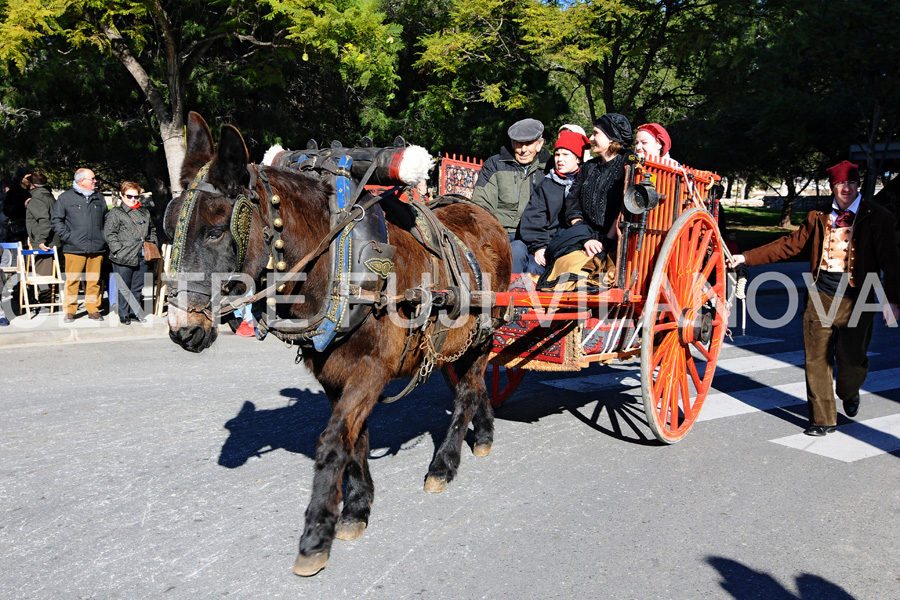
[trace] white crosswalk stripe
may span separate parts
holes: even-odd
[[[800,434],[772,440],[772,442],[845,462],[852,462],[862,459],[900,450],[900,414],[851,423],[839,428],[834,432],[823,437],[812,437]]]
[[[759,354],[718,360],[716,376],[739,375],[759,386],[740,391],[722,392],[713,389],[707,397],[698,421],[710,421],[806,403],[806,389],[803,370],[804,354],[802,350],[767,355]],[[837,432],[821,438],[810,437],[801,433],[771,441],[782,445],[849,462],[900,450],[900,414],[855,422],[839,427]],[[615,390],[619,393],[640,396],[640,372],[633,368],[579,377],[545,381],[544,385],[580,393],[593,393]],[[875,394],[900,388],[900,367],[870,372],[861,391],[861,395]],[[758,343],[779,344],[781,340],[757,338],[741,346]],[[791,383],[770,385],[776,379],[787,380]],[[736,344],[725,344],[726,349]]]

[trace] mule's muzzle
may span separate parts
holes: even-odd
[[[170,325],[169,335],[170,339],[186,350],[191,352],[198,353],[210,347],[215,341],[217,337],[217,329],[212,327],[205,327],[199,324],[190,324],[185,326],[174,328]]]

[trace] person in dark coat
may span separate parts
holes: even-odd
[[[597,157],[586,162],[578,173],[565,201],[564,210],[564,228],[560,229],[548,247],[547,254],[548,263],[573,252],[582,251],[587,260],[595,256],[602,258],[615,251],[617,235],[616,224],[623,204],[626,171],[625,162],[627,154],[631,151],[634,140],[631,124],[625,116],[617,113],[606,113],[595,122],[590,140],[593,154]]]
[[[13,174],[11,183],[3,203],[3,210],[9,222],[9,230],[7,237],[7,242],[20,242],[24,245],[27,239],[26,220],[26,204],[30,197],[30,182],[27,178],[31,173],[30,167],[21,167]]]
[[[56,200],[51,191],[46,185],[47,177],[41,173],[34,173],[27,178],[30,183],[30,198],[26,207],[26,230],[32,247],[44,250],[49,250],[53,247],[61,247],[61,242],[59,236],[53,229],[51,223],[51,216]],[[43,272],[38,267],[37,272],[41,275],[49,275],[49,272]]]
[[[803,318],[803,329],[809,426],[804,433],[811,436],[823,436],[836,430],[837,420],[835,393],[842,399],[845,414],[852,419],[858,414],[861,388],[867,376],[869,365],[867,353],[873,330],[874,312],[878,311],[875,290],[881,289],[886,302],[881,308],[886,324],[896,326],[900,313],[900,256],[895,237],[895,219],[888,210],[870,200],[863,200],[859,191],[860,179],[857,165],[844,161],[827,170],[833,195],[833,205],[830,211],[812,210],[797,230],[766,245],[732,256],[728,263],[729,267],[762,265],[793,257],[808,247],[811,255],[809,292]],[[883,273],[883,288],[879,276]]]
[[[46,187],[47,177],[41,173],[34,173],[25,177],[30,185],[30,197],[26,206],[26,228],[31,247],[47,251],[61,246],[61,241],[51,225],[51,213],[56,200],[50,189]],[[53,276],[53,257],[48,255],[42,256],[35,255],[34,272],[42,276]],[[38,294],[38,303],[47,304],[51,302],[54,291],[49,285],[43,285]]]
[[[64,320],[67,324],[74,321],[78,303],[78,293],[80,281],[85,280],[85,307],[90,319],[100,321],[104,320],[100,312],[100,283],[101,271],[106,245],[103,230],[107,207],[103,194],[96,189],[96,179],[91,169],[81,168],[76,171],[72,188],[62,193],[54,206],[51,218],[52,227],[58,233],[63,244],[64,260],[66,267],[66,312]]]
[[[526,243],[529,255],[528,273],[542,273],[546,264],[546,248],[558,230],[565,198],[573,183],[576,175],[581,167],[583,154],[591,145],[586,135],[567,130],[561,130],[554,148],[554,167],[535,188],[523,214],[519,227],[520,237]]]
[[[144,323],[147,319],[139,313],[143,302],[143,287],[148,265],[143,253],[143,241],[158,243],[156,229],[148,209],[141,206],[141,186],[135,182],[127,181],[120,186],[121,204],[112,209],[107,217],[104,230],[114,274],[120,278],[117,306],[120,323],[128,326],[133,319]],[[128,291],[132,297],[129,302]]]

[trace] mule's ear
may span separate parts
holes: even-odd
[[[196,173],[203,165],[211,160],[215,152],[213,137],[206,122],[198,113],[192,111],[188,114],[187,127],[186,152],[181,175],[181,183],[183,188],[187,188],[192,181]]]
[[[249,153],[242,136],[236,128],[230,125],[222,127],[218,149],[218,154],[210,172],[210,176],[228,195],[235,195],[239,193],[241,188],[246,187],[249,181],[249,175],[246,166],[249,162]]]

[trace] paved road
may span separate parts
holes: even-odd
[[[841,416],[837,433],[818,440],[801,435],[805,420],[799,319],[770,330],[753,324],[726,349],[702,420],[680,444],[662,447],[652,439],[639,402],[636,366],[618,365],[569,374],[529,375],[512,401],[497,411],[495,451],[483,460],[465,452],[459,476],[442,495],[422,491],[425,470],[448,419],[449,393],[439,377],[399,403],[377,407],[371,421],[376,500],[368,532],[356,542],[336,542],[328,567],[313,579],[300,579],[290,573],[310,488],[315,439],[328,418],[327,402],[310,376],[293,362],[294,353],[273,339],[260,342],[224,334],[212,351],[192,356],[164,339],[58,344],[42,347],[0,347],[4,384],[0,430],[0,568],[3,598],[227,598],[518,599],[563,598],[662,599],[728,598],[893,600],[900,597],[900,476],[900,357],[896,351],[897,331],[877,325],[872,350],[872,371],[855,424]],[[759,299],[758,311],[772,319],[788,303],[776,290]]]

